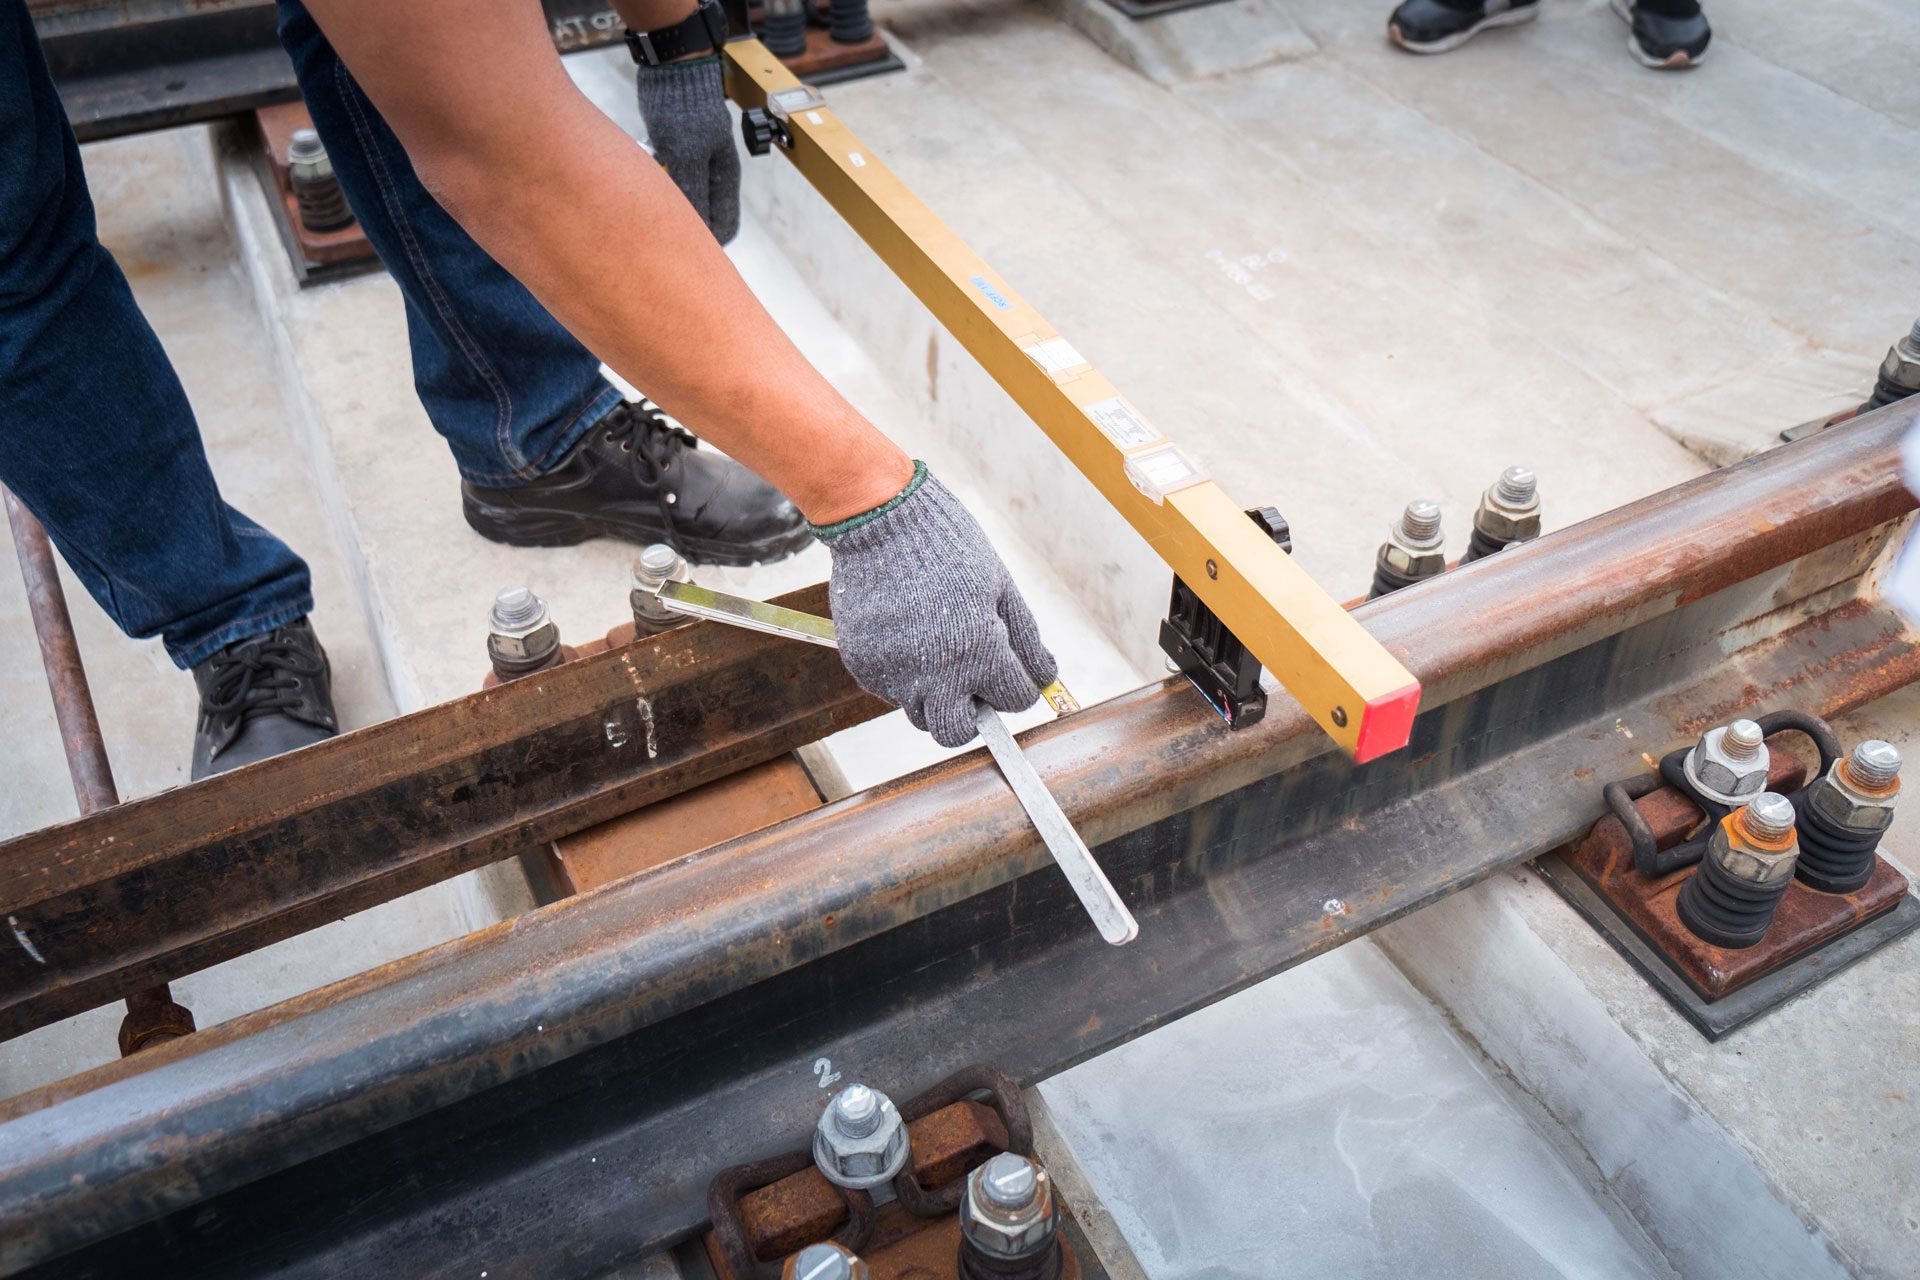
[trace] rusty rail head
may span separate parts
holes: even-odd
[[[25,585],[28,603],[54,705],[55,713],[79,809],[83,816],[118,804],[118,797],[84,666],[78,648],[51,544],[44,528],[10,491],[0,488]]]
[[[1045,852],[992,766],[978,752],[273,1008],[0,1106],[0,1262],[42,1256],[429,1112],[964,902],[1045,865]],[[1525,695],[1524,673],[1728,588],[1739,593],[1696,617],[1704,627],[1739,624],[1857,578],[1888,523],[1914,507],[1897,478],[1898,439],[1915,415],[1912,409],[1873,415],[1366,606],[1363,617],[1426,683],[1430,700],[1455,698],[1495,683]],[[1024,746],[1090,844],[1107,845],[1289,771],[1285,784],[1343,797],[1349,814],[1408,799],[1468,768],[1446,758],[1392,758],[1359,767],[1333,759],[1305,713],[1280,705],[1253,729],[1229,734],[1183,684],[1140,690],[1025,734]],[[1833,602],[1831,645],[1853,645],[1880,686],[1858,685],[1863,697],[1915,678],[1915,649],[1906,630],[1870,609]],[[1321,948],[1487,871],[1491,854],[1368,903],[1345,904],[1315,932]],[[161,1163],[143,1159],[151,1116],[164,1107],[172,1133],[192,1131]],[[1476,742],[1474,725],[1447,726],[1454,707],[1430,701],[1423,719],[1439,744]],[[1206,895],[1158,880],[1132,889],[1145,905],[1164,897],[1175,915]],[[1258,827],[1169,838],[1223,850],[1264,839]],[[1776,646],[1749,664],[1764,682],[1806,660]],[[1177,966],[1175,956],[1144,936],[1139,956],[1101,962]],[[1594,764],[1617,769],[1620,746],[1581,739]],[[1544,823],[1514,837],[1517,848],[1555,832]],[[1827,566],[1820,548],[1865,538]],[[1417,865],[1401,859],[1388,874],[1416,878]]]

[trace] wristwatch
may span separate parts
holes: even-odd
[[[636,64],[656,67],[678,58],[719,49],[726,41],[728,22],[719,0],[701,0],[694,13],[677,24],[644,33],[628,30],[624,39]]]

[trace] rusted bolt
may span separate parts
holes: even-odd
[[[661,542],[645,547],[633,563],[629,600],[638,634],[642,636],[655,635],[687,623],[690,619],[668,607],[658,596],[659,589],[666,581],[687,581],[688,573],[685,561],[673,547]]]
[[[294,131],[289,144],[289,184],[294,193],[300,221],[308,230],[318,233],[340,230],[352,223],[354,218],[317,131],[309,128]]]
[[[1439,574],[1445,567],[1444,540],[1441,509],[1437,503],[1423,499],[1409,503],[1396,524],[1390,526],[1388,539],[1379,547],[1370,599]]]
[[[1724,948],[1745,948],[1763,939],[1779,902],[1793,880],[1799,852],[1794,807],[1783,795],[1764,792],[1723,819],[1713,832],[1700,865],[1682,886],[1674,904],[1681,922],[1698,937]]]

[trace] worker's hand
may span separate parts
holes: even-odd
[[[741,170],[723,87],[723,77],[717,54],[692,60],[636,68],[638,101],[655,155],[722,245],[732,240],[738,232]]]
[[[832,553],[831,601],[840,654],[847,669],[866,691],[905,710],[911,723],[948,748],[961,746],[977,735],[972,700],[976,695],[1001,712],[1017,712],[1031,706],[1057,673],[1057,664],[1009,573],[971,514],[917,462],[913,480],[900,495],[873,511],[816,531]]]

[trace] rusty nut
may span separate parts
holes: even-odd
[[[1708,731],[1685,759],[1684,771],[1702,792],[1724,804],[1733,805],[1752,798],[1764,790],[1770,766],[1770,753],[1763,742],[1742,758],[1737,747],[1730,746],[1726,739],[1733,726],[1721,726]]]
[[[813,1147],[815,1162],[827,1180],[848,1189],[867,1190],[889,1181],[905,1166],[911,1147],[906,1125],[888,1096],[861,1084],[851,1084],[836,1095],[823,1112],[816,1129]]]
[[[782,1280],[869,1280],[870,1272],[865,1262],[839,1244],[830,1241],[809,1245],[786,1260],[782,1272]]]
[[[971,1172],[961,1210],[961,1234],[978,1249],[993,1257],[1005,1259],[1031,1258],[1048,1247],[1060,1227],[1049,1175],[1035,1163],[1013,1153],[1001,1153]]]
[[[1798,854],[1798,844],[1791,831],[1783,839],[1763,841],[1754,837],[1747,829],[1743,813],[1737,810],[1718,825],[1710,838],[1706,856],[1714,861],[1731,876],[1745,883],[1757,886],[1777,885],[1793,876]]]
[[[1881,792],[1869,792],[1854,785],[1847,771],[1848,760],[1841,759],[1811,789],[1806,801],[1832,823],[1844,829],[1861,832],[1882,832],[1891,825],[1899,789],[1898,782]]]
[[[1911,391],[1920,391],[1920,349],[1916,349],[1910,338],[1903,338],[1890,348],[1880,368],[1880,377],[1892,385]]]

